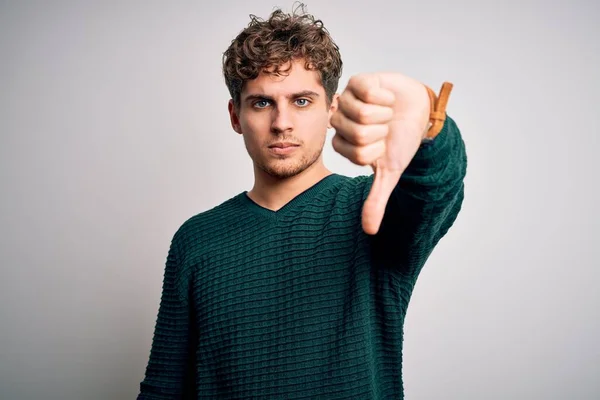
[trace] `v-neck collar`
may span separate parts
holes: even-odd
[[[248,191],[244,191],[238,196],[243,206],[257,215],[271,219],[276,220],[288,214],[314,197],[315,194],[334,183],[341,175],[333,173],[323,178],[312,186],[299,194],[292,199],[282,207],[275,211],[264,207],[253,201],[248,195]]]

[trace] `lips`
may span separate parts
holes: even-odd
[[[296,147],[300,145],[298,145],[293,143],[285,142],[283,143],[278,143],[268,146],[271,148],[281,148]]]
[[[276,143],[270,146],[269,147],[269,152],[280,157],[287,156],[291,155],[296,152],[296,149],[300,146],[290,142],[279,142],[281,143]]]

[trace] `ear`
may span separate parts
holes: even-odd
[[[339,94],[335,93],[330,104],[328,114],[329,112],[329,118],[328,127],[329,129],[333,128],[331,124],[331,118],[338,108],[338,102]]]
[[[239,116],[233,101],[231,98],[228,103],[228,109],[231,123],[233,130],[240,134],[243,134],[239,120]]]

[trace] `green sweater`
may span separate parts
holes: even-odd
[[[380,230],[374,237],[363,233],[361,223],[361,210],[373,181],[373,175],[352,178],[336,174],[329,175],[275,212],[257,205],[243,192],[215,207],[190,218],[174,234],[166,261],[163,289],[149,361],[138,399],[403,399],[402,366],[403,325],[409,301],[419,273],[434,247],[455,221],[463,202],[466,167],[465,146],[455,122],[449,116],[436,140],[422,144],[389,200]]]

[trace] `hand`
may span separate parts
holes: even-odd
[[[331,119],[331,124],[336,130],[332,143],[334,150],[358,165],[371,165],[375,175],[373,184],[363,207],[362,220],[363,230],[368,234],[376,234],[380,227],[388,200],[404,171],[416,153],[427,131],[431,107],[430,100],[426,87],[421,83],[398,73],[377,73],[354,75],[339,98],[338,108]]]

